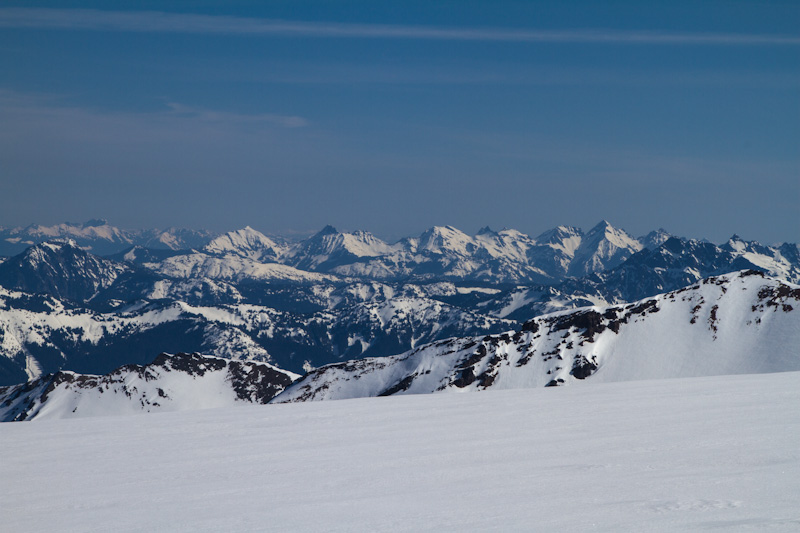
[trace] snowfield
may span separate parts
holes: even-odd
[[[5,488],[0,504],[3,531],[545,531],[800,531],[800,452],[800,372],[785,373],[601,384],[589,383],[581,387],[494,391],[477,394],[423,395],[313,403],[237,407],[211,410],[0,425],[0,444],[4,452],[0,473]]]

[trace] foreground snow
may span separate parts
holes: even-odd
[[[315,403],[240,407],[189,412],[0,425],[0,476],[5,490],[0,502],[3,531],[420,531],[494,530],[499,531],[695,531],[704,530],[797,531],[800,527],[797,498],[800,493],[800,409],[800,372],[604,384],[546,389],[491,391],[480,394],[425,395]]]

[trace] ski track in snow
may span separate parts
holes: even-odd
[[[458,395],[427,395],[300,404],[237,407],[200,411],[0,425],[0,444],[4,452],[0,473],[5,489],[0,504],[3,531],[518,531],[800,531],[800,452],[800,372],[789,373],[600,384],[566,388],[498,391]]]

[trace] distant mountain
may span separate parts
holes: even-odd
[[[272,325],[271,315],[280,315],[267,309],[216,307],[195,307],[179,301],[141,302],[125,305],[110,312],[102,313],[76,306],[49,296],[30,294],[0,289],[0,385],[11,385],[64,369],[82,373],[103,374],[125,364],[148,364],[161,349],[173,353],[184,351],[205,353],[232,359],[269,361],[271,354],[238,325],[249,319],[253,329],[259,332],[258,325],[266,329]]]
[[[486,226],[472,237],[452,226],[433,226],[417,237],[408,237],[391,245],[364,231],[340,232],[330,225],[308,239],[289,245],[280,245],[249,228],[221,236],[206,247],[204,252],[214,255],[235,255],[263,262],[282,263],[301,270],[333,274],[346,277],[387,281],[406,280],[422,281],[441,280],[472,280],[493,283],[555,283],[569,276],[581,276],[615,267],[646,245],[604,221],[584,235],[580,229],[562,226],[544,233],[535,239],[511,228],[495,232]],[[664,236],[651,234],[647,242],[651,245]]]
[[[300,268],[333,273],[344,276],[386,280],[410,279],[419,281],[440,279],[459,280],[478,280],[496,283],[542,282],[557,281],[564,277],[581,238],[581,233],[567,235],[551,234],[551,241],[541,244],[529,236],[515,230],[505,229],[497,232],[485,227],[472,237],[451,226],[436,226],[428,229],[418,237],[405,239],[390,245],[365,232],[341,233],[329,226],[315,236],[296,245],[288,254],[287,263]]]
[[[236,287],[222,282],[186,279],[181,281],[159,280],[152,284],[146,299],[124,302],[100,311],[86,308],[48,296],[0,289],[0,385],[13,384],[65,369],[83,373],[102,374],[126,363],[147,364],[154,352],[198,352],[226,358],[264,361],[295,371],[349,358],[391,355],[439,338],[502,331],[514,326],[514,322],[483,315],[424,296],[422,288],[395,292],[391,287],[342,286],[284,285],[275,288],[273,307],[237,302],[245,299]],[[195,305],[185,303],[189,296],[195,300]],[[282,301],[287,310],[279,309]]]
[[[31,293],[45,293],[59,298],[82,302],[90,301],[101,290],[110,287],[118,277],[132,269],[127,265],[100,258],[84,251],[72,240],[55,240],[32,246],[20,255],[11,258],[0,264],[0,286]]]
[[[785,244],[778,247],[766,247],[754,241],[746,242],[734,238],[724,245],[718,246],[706,241],[670,237],[656,248],[646,248],[634,254],[616,268],[579,278],[569,278],[554,285],[518,287],[477,304],[476,310],[496,317],[520,320],[545,313],[591,305],[606,305],[632,301],[686,286],[707,277],[747,269],[759,270],[774,278],[800,284],[800,263],[797,252],[797,245]]]
[[[148,248],[173,250],[199,248],[209,242],[213,236],[212,232],[172,228],[165,230],[125,230],[109,225],[107,221],[100,219],[94,219],[82,224],[65,223],[52,226],[32,225],[22,228],[0,228],[0,255],[9,256],[16,255],[33,245],[55,239],[72,239],[79,246],[97,255],[111,255],[136,245]]]
[[[331,364],[311,372],[275,398],[274,403],[455,391],[553,386],[572,384],[588,379],[598,382],[789,371],[800,369],[800,286],[777,281],[752,270],[706,279],[695,285],[630,304],[590,308],[541,316],[527,322],[519,330],[501,334],[438,341],[397,356]]]
[[[287,246],[278,244],[270,238],[248,226],[243,229],[224,234],[214,239],[203,248],[204,252],[213,255],[234,255],[264,263],[269,262],[276,262],[287,252]]]
[[[187,252],[179,250],[152,248],[148,248],[136,245],[117,253],[104,256],[107,259],[119,262],[125,262],[137,265],[141,265],[145,263],[157,263],[178,255],[182,255]]]
[[[632,255],[642,249],[645,246],[622,230],[615,228],[604,220],[599,223],[583,236],[571,262],[567,274],[573,277],[582,277],[592,273],[605,271],[620,264]]]
[[[223,357],[268,361],[295,372],[348,359],[393,355],[448,337],[497,333],[517,327],[534,316],[582,307],[621,304],[678,289],[702,279],[744,269],[760,270],[780,280],[800,283],[800,251],[796,243],[770,247],[734,236],[722,245],[670,236],[661,229],[637,239],[603,221],[585,234],[580,229],[561,225],[534,238],[512,229],[495,230],[485,227],[472,237],[451,226],[438,226],[390,245],[366,232],[341,232],[329,226],[307,239],[292,243],[248,228],[230,232],[190,250],[155,249],[134,245],[102,259],[73,240],[46,241],[0,262],[0,368],[0,384],[13,384],[63,369],[100,375],[126,363],[146,364],[155,352],[198,352]]]
[[[334,276],[301,270],[279,263],[264,263],[244,257],[240,254],[220,256],[213,256],[202,253],[193,253],[174,256],[157,263],[145,263],[144,266],[166,277],[175,279],[202,278],[230,281],[274,281],[303,283],[329,281],[338,279]]]
[[[528,253],[528,261],[533,264],[538,265],[540,269],[547,273],[548,281],[565,278],[571,263],[582,241],[583,233],[579,228],[568,226],[558,226],[539,235],[535,240],[536,245]]]
[[[151,229],[132,232],[134,236],[133,243],[145,248],[169,250],[182,250],[197,249],[204,246],[215,237],[216,233],[206,230],[196,230],[180,228],[169,228],[165,230]]]
[[[151,363],[143,366],[127,365],[101,376],[61,372],[46,375],[24,384],[8,387],[0,387],[0,422],[25,420],[117,415],[150,412],[189,410],[230,406],[242,403],[266,403],[300,376],[264,363],[249,361],[234,361],[195,354],[179,353],[175,355],[161,354]]]
[[[673,237],[662,228],[652,231],[646,235],[638,238],[637,240],[642,244],[643,248],[648,249],[654,249],[660,246],[670,238]]]
[[[559,226],[534,238],[513,229],[494,231],[487,227],[472,236],[450,226],[434,226],[416,237],[409,237],[392,244],[383,241],[366,231],[342,232],[329,225],[307,239],[294,242],[274,238],[248,227],[215,237],[210,232],[178,229],[122,231],[103,220],[93,220],[81,225],[63,224],[49,227],[33,225],[26,228],[0,229],[0,255],[16,255],[35,244],[58,238],[69,238],[82,248],[96,255],[110,256],[113,260],[145,265],[166,277],[206,276],[219,280],[255,280],[314,281],[320,278],[274,266],[281,265],[305,272],[388,282],[477,281],[493,284],[538,285],[556,285],[569,278],[579,279],[612,270],[637,253],[656,250],[672,237],[661,228],[637,239],[603,220],[587,232],[568,226]],[[767,246],[735,237],[717,248],[742,259],[737,267],[746,268],[750,265],[789,280],[798,278],[800,255],[797,244]],[[274,265],[264,269],[259,264]]]
[[[388,255],[401,250],[403,246],[391,246],[368,232],[358,231],[351,233],[341,233],[329,225],[311,237],[298,243],[289,250],[287,263],[299,269],[320,271],[324,272],[333,271],[339,266],[361,261],[365,258],[370,258]]]

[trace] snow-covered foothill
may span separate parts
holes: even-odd
[[[263,362],[232,360],[195,354],[178,353],[174,355],[162,354],[148,365],[128,365],[102,376],[84,375],[66,371],[50,374],[24,384],[0,388],[0,422],[135,414],[166,411],[177,411],[225,407],[243,403],[266,403],[299,376]]]
[[[756,271],[744,271],[704,280],[696,285],[629,304],[603,307],[591,307],[540,316],[525,323],[520,330],[502,334],[438,341],[397,356],[365,359],[324,366],[308,374],[272,401],[291,402],[441,392],[557,386],[584,381],[603,382],[735,374],[800,371],[800,286],[768,278]]]

